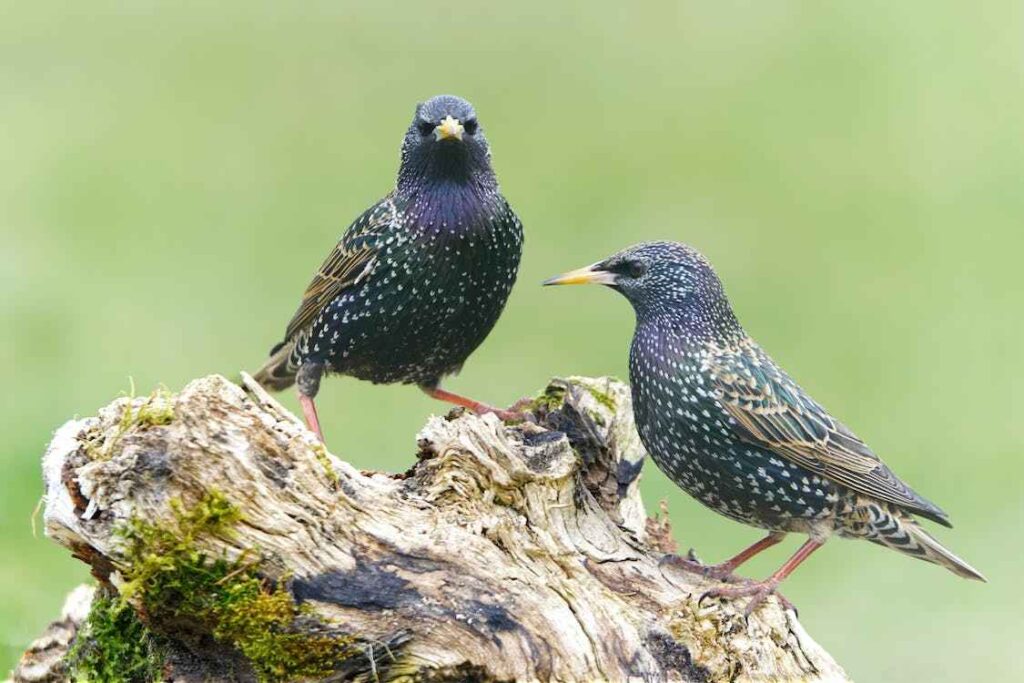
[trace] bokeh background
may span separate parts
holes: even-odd
[[[715,263],[746,326],[819,400],[840,415],[908,481],[948,510],[957,526],[938,535],[990,577],[985,586],[864,543],[834,542],[808,562],[785,586],[809,630],[860,681],[1021,680],[1024,403],[1022,250],[1024,246],[1024,10],[1019,2],[957,3],[517,2],[514,9],[481,3],[391,3],[5,3],[0,28],[0,282],[2,286],[3,449],[0,455],[0,672],[6,671],[87,570],[30,528],[30,517],[40,494],[39,457],[53,429],[70,416],[91,414],[134,382],[143,392],[162,382],[175,390],[195,376],[255,367],[279,336],[313,270],[351,220],[393,184],[400,138],[417,101],[442,91],[463,94],[478,106],[504,190],[525,221],[527,240],[519,283],[495,332],[448,387],[500,404],[540,390],[552,374],[625,374],[632,315],[624,301],[601,288],[542,290],[540,279],[648,238],[678,239],[700,247]],[[415,432],[427,415],[444,409],[415,390],[334,379],[321,391],[320,410],[332,449],[361,468],[403,469],[413,460]],[[694,504],[649,466],[642,483],[649,508],[666,498],[680,543],[718,561],[759,536]],[[797,546],[796,538],[751,565],[754,576],[770,572]]]

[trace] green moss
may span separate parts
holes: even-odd
[[[163,426],[171,423],[174,419],[173,400],[168,390],[164,387],[160,387],[153,392],[139,407],[131,420],[132,424],[140,426]],[[130,414],[130,405],[125,412]]]
[[[566,390],[565,386],[559,383],[550,383],[542,393],[535,398],[529,405],[529,411],[534,412],[541,410],[550,412],[557,409],[562,406],[566,394]]]
[[[110,681],[125,681],[138,682],[158,680],[162,669],[163,657],[157,642],[149,631],[139,620],[133,609],[121,600],[98,594],[93,601],[89,615],[80,630],[66,660],[71,680],[94,683],[104,683]]]
[[[115,448],[125,434],[134,427],[143,428],[168,425],[174,420],[173,407],[173,400],[168,390],[163,387],[156,389],[137,408],[133,408],[134,385],[130,394],[125,401],[118,423],[112,434],[95,434],[86,440],[86,452],[91,460],[107,460],[112,456]]]
[[[617,405],[614,399],[608,394],[590,386],[584,386],[587,390],[596,401],[614,413],[617,409]]]
[[[332,485],[336,487],[339,482],[339,477],[327,453],[326,448],[322,443],[316,443],[312,449],[315,456],[323,468],[325,475]]]
[[[352,637],[315,624],[305,624],[307,633],[299,632],[297,620],[312,620],[296,603],[282,581],[270,582],[258,573],[258,561],[248,561],[244,555],[234,561],[210,557],[196,546],[196,540],[205,535],[227,535],[241,518],[240,512],[220,493],[213,491],[188,511],[178,502],[172,503],[174,523],[159,526],[133,519],[119,532],[126,542],[124,574],[127,582],[122,591],[124,599],[136,598],[153,624],[170,617],[177,624],[193,624],[198,631],[211,633],[217,641],[235,647],[249,660],[260,679],[266,681],[325,676],[334,671],[343,660],[360,653]]]

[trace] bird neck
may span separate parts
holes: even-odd
[[[691,300],[680,302],[658,302],[662,305],[645,308],[636,307],[637,323],[637,333],[653,334],[671,341],[682,349],[703,348],[709,343],[728,344],[746,338],[746,334],[727,302],[700,302]]]
[[[495,183],[479,182],[460,182],[442,178],[429,178],[413,183],[399,184],[395,195],[403,206],[405,213],[414,219],[413,224],[427,230],[442,229],[456,232],[475,229],[485,223],[498,211],[503,200]]]
[[[497,192],[498,184],[485,149],[469,149],[465,147],[449,147],[429,154],[403,149],[402,160],[397,179],[397,190],[400,195],[412,196],[427,193],[460,195],[467,193],[481,195]]]

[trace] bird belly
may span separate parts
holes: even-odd
[[[823,520],[832,518],[838,494],[831,483],[767,450],[740,440],[735,434],[732,419],[712,395],[702,389],[704,385],[689,369],[700,365],[684,359],[666,371],[653,364],[645,364],[635,357],[631,362],[631,379],[638,431],[655,464],[677,485],[704,505],[729,518],[754,526],[777,531],[817,531]]]
[[[435,384],[442,376],[456,372],[492,329],[503,309],[514,281],[519,258],[518,246],[492,241],[461,240],[449,243],[426,254],[422,248],[383,252],[381,264],[358,290],[344,293],[325,309],[319,337],[330,370],[376,383],[404,383]]]

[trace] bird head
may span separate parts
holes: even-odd
[[[717,274],[704,256],[689,246],[673,242],[649,242],[632,246],[596,263],[546,280],[543,285],[603,284],[623,294],[631,302],[640,320],[663,315],[686,320],[693,324],[705,324],[717,328],[730,328],[738,326]]]
[[[399,184],[408,183],[417,184],[434,181],[468,182],[494,177],[490,165],[490,150],[474,109],[468,101],[454,95],[439,95],[417,105],[413,119],[406,133],[402,147],[402,164],[399,174]]]

